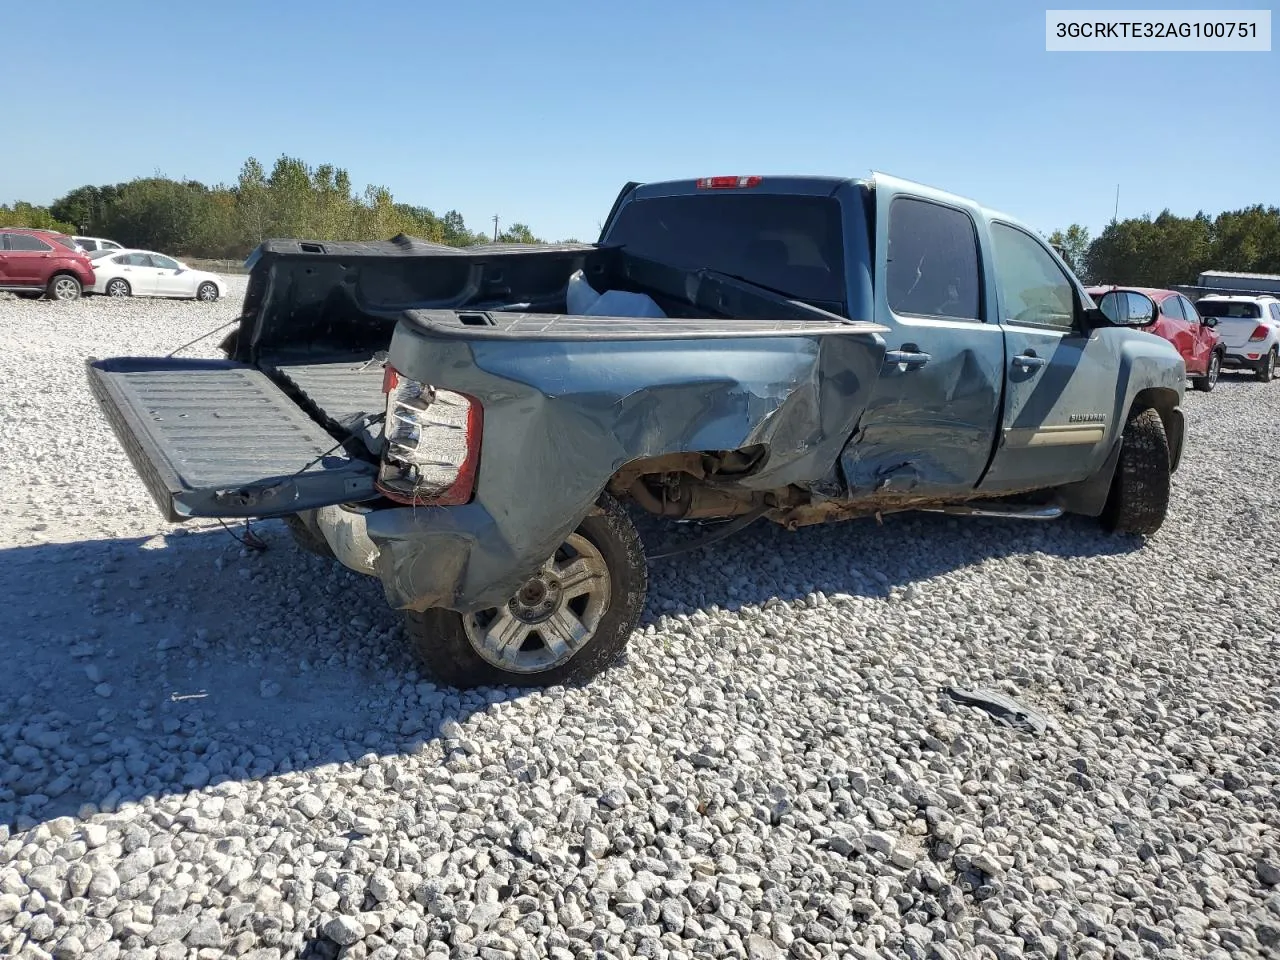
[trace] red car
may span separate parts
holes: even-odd
[[[1126,295],[1135,294],[1148,300],[1154,305],[1152,322],[1144,329],[1172,343],[1183,357],[1188,377],[1195,389],[1207,392],[1213,389],[1219,377],[1225,348],[1217,331],[1217,317],[1201,317],[1192,302],[1176,291],[1137,287],[1095,286],[1087,288],[1089,295],[1101,308],[1103,298],[1109,294]]]
[[[90,260],[72,238],[52,231],[14,227],[0,227],[0,290],[31,296],[47,295],[51,299],[67,301],[78,299],[84,290],[95,282],[96,277]]]

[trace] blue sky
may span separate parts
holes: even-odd
[[[8,3],[3,17],[7,36],[30,38],[7,46],[8,77],[28,65],[46,79],[0,135],[9,148],[0,171],[0,203],[20,199],[43,203],[81,184],[117,182],[152,173],[230,183],[249,154],[269,164],[282,153],[346,167],[356,185],[385,184],[399,200],[462,212],[471,226],[484,229],[490,216],[528,223],[541,237],[591,239],[624,181],[724,174],[812,173],[861,176],[877,169],[968,195],[1045,230],[1081,221],[1095,234],[1111,216],[1118,182],[1121,217],[1169,209],[1182,215],[1280,201],[1280,53],[1046,53],[1043,4],[991,2],[980,8],[946,2],[701,2],[398,2],[233,2],[209,0],[196,7],[119,0],[72,16],[78,29],[50,32],[48,3]],[[57,35],[56,50],[37,39]]]

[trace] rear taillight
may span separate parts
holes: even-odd
[[[478,463],[482,425],[482,408],[477,400],[460,393],[438,389],[403,376],[388,365],[385,369],[383,387],[386,398],[383,453],[377,480],[378,489],[389,498],[405,504],[442,506],[463,504],[471,500]]]
[[[718,176],[698,179],[696,183],[698,189],[723,189],[746,188],[758,186],[762,181],[762,176]]]
[[[1269,334],[1269,328],[1265,325],[1260,324],[1253,331],[1249,338],[1250,342],[1265,340]]]

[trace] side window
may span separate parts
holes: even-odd
[[[1187,298],[1179,296],[1179,300],[1184,314],[1187,320],[1193,324],[1198,324],[1202,321],[1198,312],[1192,303]]]
[[[1180,302],[1180,298],[1176,296],[1172,296],[1166,298],[1161,304],[1161,312],[1170,319],[1180,321],[1187,319],[1184,314]]]
[[[90,239],[77,237],[73,238],[86,252],[98,249],[98,246],[96,242]]]
[[[158,268],[168,270],[176,270],[178,266],[177,262],[169,258],[160,255],[152,254],[150,257],[151,264]]]
[[[9,241],[10,235],[7,233],[0,233],[0,250],[9,250]]]
[[[975,227],[970,217],[964,212],[922,200],[900,197],[893,200],[889,215],[886,292],[889,309],[897,314],[941,317],[965,320],[980,320],[980,278]]]
[[[1075,302],[1074,287],[1042,244],[1023,231],[1000,223],[994,223],[991,228],[996,272],[1001,294],[1001,309],[1004,322],[1070,329],[1074,324]]]
[[[39,252],[49,252],[54,249],[51,245],[36,237],[24,234],[10,234],[9,250],[14,251]]]

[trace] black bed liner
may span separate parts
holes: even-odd
[[[294,390],[308,411],[340,436],[349,432],[358,436],[371,454],[377,456],[381,451],[382,431],[381,421],[369,425],[368,420],[384,411],[386,402],[382,389],[384,364],[365,353],[342,359],[319,362],[262,364],[267,369]]]
[[[331,433],[312,419],[263,372],[233,361],[129,357],[87,361],[88,382],[115,433],[167,520],[178,523],[195,517],[241,518],[282,516],[309,508],[376,498],[373,463],[351,458]]]

